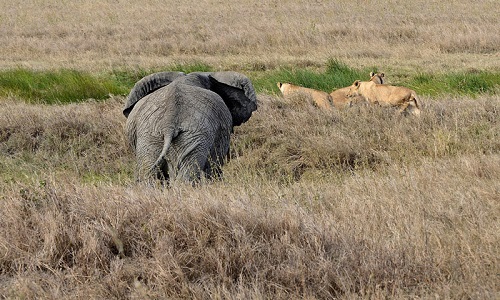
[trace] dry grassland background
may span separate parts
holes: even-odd
[[[248,122],[236,128],[231,141],[231,159],[224,167],[224,180],[198,186],[148,187],[133,182],[134,158],[124,139],[123,96],[63,105],[29,104],[16,95],[0,97],[0,298],[13,299],[210,299],[409,299],[500,299],[500,97],[498,89],[471,97],[452,95],[422,96],[425,105],[421,118],[399,116],[394,110],[362,106],[343,111],[324,112],[298,98],[288,102],[275,95],[258,94],[259,107]],[[19,67],[40,70],[67,68],[99,73],[117,69],[148,69],[181,64],[204,63],[219,69],[260,72],[285,66],[321,69],[329,58],[339,59],[352,67],[375,67],[389,75],[459,71],[500,71],[500,25],[498,1],[251,1],[85,1],[0,1],[0,70]]]
[[[14,0],[0,2],[0,67],[22,66],[47,69],[65,67],[98,70],[120,67],[151,67],[183,62],[201,61],[221,68],[260,69],[274,68],[283,64],[322,66],[329,57],[339,58],[352,66],[377,66],[391,70],[404,68],[405,72],[450,69],[500,69],[500,26],[498,2],[493,0],[466,1],[462,0],[438,1],[384,1],[380,0],[360,1],[208,1],[204,0],[172,1],[145,0],[141,1],[73,1]]]
[[[243,126],[236,128],[232,143],[232,160],[224,167],[224,181],[195,187],[179,185],[169,189],[145,187],[132,183],[133,156],[127,149],[123,135],[122,96],[101,102],[55,106],[27,105],[17,101],[4,103],[0,108],[0,145],[2,174],[0,208],[3,217],[0,221],[0,294],[15,298],[157,298],[170,297],[193,298],[366,298],[395,297],[496,299],[498,295],[498,261],[500,197],[500,97],[485,96],[473,101],[462,98],[447,98],[428,102],[425,113],[421,119],[400,117],[393,111],[364,107],[328,115],[305,103],[286,104],[278,97],[260,95],[258,112]]]

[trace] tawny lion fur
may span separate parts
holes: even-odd
[[[370,72],[370,79],[369,81],[375,82],[377,84],[385,84],[385,78],[384,80],[385,74],[383,73],[378,73]]]
[[[372,104],[377,104],[383,106],[394,106],[399,107],[399,111],[403,112],[408,109],[412,113],[415,115],[419,115],[422,107],[421,103],[415,91],[405,87],[395,86],[383,84],[377,84],[371,81],[366,82],[358,80],[356,80],[350,88],[348,95],[350,97],[362,96],[367,101]]]
[[[366,100],[362,97],[348,97],[349,89],[350,91],[351,86],[346,87],[342,88],[332,91],[330,94],[332,98],[334,106],[338,109],[342,109],[350,106],[355,103],[365,102]],[[378,73],[370,72],[370,81],[371,81],[377,84],[385,84],[385,73]]]
[[[311,97],[315,105],[321,108],[326,109],[332,109],[333,101],[331,95],[325,92],[309,88],[299,86],[288,83],[284,83],[278,82],[277,85],[284,97],[288,97],[293,94],[302,93]]]

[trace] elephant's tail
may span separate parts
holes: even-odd
[[[127,118],[128,116],[135,105],[142,98],[160,88],[168,85],[172,82],[177,78],[181,76],[185,76],[185,73],[181,72],[159,72],[144,77],[136,83],[127,97],[127,101],[124,108],[123,113]]]
[[[166,157],[168,149],[170,148],[173,137],[173,134],[169,133],[171,134],[166,134],[164,137],[164,142],[162,150],[160,154],[151,169],[152,174],[157,174],[161,173],[165,166],[166,162]],[[165,176],[168,174],[163,174],[161,175]]]

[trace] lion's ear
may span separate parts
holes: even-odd
[[[359,86],[361,81],[359,80],[357,80],[352,84],[356,87],[358,87]]]
[[[370,77],[372,77],[376,74],[374,72],[370,72]]]
[[[380,77],[384,77],[386,75],[384,73],[380,73]]]

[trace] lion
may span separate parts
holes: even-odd
[[[382,73],[378,73],[370,72],[370,79],[369,81],[375,82],[377,84],[385,84],[385,78],[384,80],[385,75],[382,71]]]
[[[325,92],[313,89],[300,86],[294,85],[290,83],[286,83],[278,82],[277,85],[284,97],[288,97],[293,94],[297,94],[301,93],[311,97],[315,105],[323,109],[328,110],[332,108],[333,101],[331,95]]]
[[[354,97],[348,97],[347,95],[351,87],[352,86],[342,88],[332,91],[330,94],[332,98],[334,106],[338,109],[341,109],[352,106],[353,104],[360,103],[365,103],[366,101],[362,96]],[[379,84],[385,84],[385,73],[378,73],[370,72],[370,81]]]
[[[383,106],[394,106],[399,107],[399,112],[403,113],[409,111],[413,114],[418,116],[422,107],[421,103],[415,91],[405,87],[388,85],[386,84],[377,84],[372,81],[364,81],[356,80],[350,88],[349,87],[348,97],[361,97],[372,104],[377,104]]]

